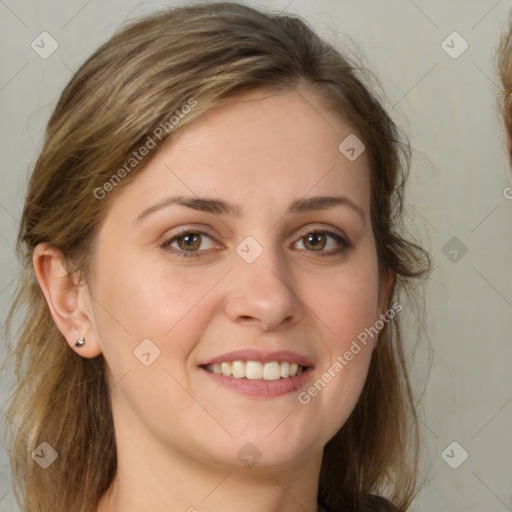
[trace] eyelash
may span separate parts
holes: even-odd
[[[320,256],[323,257],[335,256],[343,252],[352,247],[352,244],[344,237],[338,233],[327,229],[311,229],[301,235],[298,241],[312,234],[322,234],[332,237],[341,247],[331,252],[321,251],[309,251],[306,249],[299,249],[307,252],[316,253]],[[169,252],[180,257],[189,258],[200,257],[204,251],[186,251],[179,249],[171,248],[170,245],[179,238],[188,235],[203,235],[213,240],[213,239],[209,234],[199,230],[183,230],[172,237],[164,241],[159,246],[168,252]]]

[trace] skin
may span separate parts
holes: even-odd
[[[360,351],[326,387],[306,405],[299,403],[296,392],[272,398],[248,396],[216,384],[198,363],[239,348],[293,351],[311,358],[315,366],[301,390],[306,390],[348,349],[359,333],[374,323],[386,311],[393,280],[389,274],[380,274],[370,219],[370,190],[368,161],[365,153],[351,163],[337,147],[354,129],[323,107],[310,90],[300,89],[284,93],[254,92],[236,97],[196,121],[158,151],[143,172],[117,194],[100,229],[94,263],[86,284],[75,286],[66,273],[57,251],[42,244],[34,251],[34,268],[56,323],[74,351],[86,358],[104,354],[111,386],[118,455],[118,475],[101,501],[98,512],[229,511],[261,512],[315,511],[323,447],[348,418],[362,390],[376,338]],[[159,209],[136,221],[139,214],[163,199],[174,195],[211,197],[236,203],[241,210],[241,217],[203,212],[175,204]],[[160,245],[175,236],[179,226],[207,232],[196,246],[198,257],[182,258]],[[290,203],[304,197],[337,195],[347,197],[361,212],[344,205],[298,213],[286,213]],[[310,227],[312,231],[332,230],[349,240],[348,249],[326,234],[321,250],[314,250],[303,232]],[[235,250],[250,235],[264,250],[254,262],[248,264]],[[150,339],[161,352],[148,367],[133,355],[143,339]],[[262,455],[256,465],[247,468],[236,455],[250,441]],[[183,238],[171,245],[177,251],[185,252]],[[75,349],[74,342],[84,335],[86,346]]]

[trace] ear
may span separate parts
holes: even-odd
[[[89,358],[96,357],[102,352],[94,328],[94,318],[91,306],[91,299],[86,283],[79,284],[76,277],[69,273],[66,267],[62,253],[58,250],[45,244],[38,244],[33,251],[33,266],[39,284],[48,304],[52,316],[58,328],[72,349],[82,356]],[[75,346],[76,341],[82,337],[86,340],[86,344],[79,348]]]
[[[389,268],[385,268],[382,272],[379,287],[379,314],[385,314],[389,310],[391,301],[393,294],[396,282],[396,276],[394,272]]]
[[[379,335],[385,326],[396,314],[395,310],[390,313],[390,304],[393,294],[396,282],[396,275],[391,269],[387,268],[382,270],[379,284],[377,313],[378,315],[375,324],[379,331]],[[377,346],[379,336],[375,336],[373,339],[373,349]]]

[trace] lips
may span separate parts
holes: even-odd
[[[242,394],[268,398],[275,397],[296,391],[309,379],[313,368],[312,360],[306,356],[288,351],[264,352],[260,350],[245,349],[223,354],[203,362],[199,365],[211,379],[219,384]]]

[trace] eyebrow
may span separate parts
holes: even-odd
[[[195,197],[175,196],[163,199],[152,206],[145,209],[136,217],[135,222],[139,222],[144,218],[155,212],[174,204],[217,215],[228,215],[234,217],[240,217],[242,213],[241,207],[230,202],[219,199],[203,197]],[[363,209],[348,198],[343,196],[312,196],[314,197],[301,198],[293,202],[290,206],[287,213],[303,213],[312,211],[323,210],[337,206],[345,206],[359,214],[364,223],[366,219]]]

